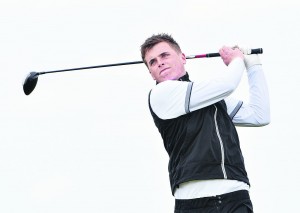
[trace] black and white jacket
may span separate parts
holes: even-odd
[[[171,189],[173,194],[180,184],[195,180],[210,180],[221,179],[236,180],[244,183],[249,184],[243,158],[235,125],[250,126],[261,126],[269,123],[269,105],[268,92],[261,66],[262,65],[256,65],[247,70],[250,92],[250,97],[249,104],[228,97],[237,87],[241,79],[245,67],[242,59],[235,59],[229,64],[228,69],[221,75],[213,79],[200,82],[191,82],[187,75],[176,81],[166,81],[159,84],[153,89],[149,95],[149,107],[155,123],[163,139],[165,148],[170,157],[169,162],[169,173]]]

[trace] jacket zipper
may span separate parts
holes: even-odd
[[[214,116],[215,126],[218,138],[220,143],[221,151],[221,158],[222,156],[221,166],[224,177],[224,179],[227,179],[227,176],[225,168],[225,161],[224,148],[222,138],[221,138],[217,122],[217,108],[214,104],[215,110],[216,108]]]

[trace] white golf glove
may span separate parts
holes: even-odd
[[[255,65],[260,65],[262,64],[258,55],[259,54],[251,54],[251,49],[249,48],[241,47],[237,45],[235,45],[234,48],[238,48],[239,49],[243,52],[244,56],[244,62],[247,70],[251,67]]]

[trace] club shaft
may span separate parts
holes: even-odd
[[[128,62],[118,63],[110,64],[100,65],[84,67],[75,68],[67,69],[57,70],[49,71],[39,72],[40,76],[42,74],[52,73],[63,72],[79,70],[90,69],[100,68],[107,67],[120,66],[125,65],[140,64],[144,62],[142,61],[131,61],[133,62]]]
[[[107,67],[120,66],[127,65],[138,64],[145,63],[142,61],[133,61],[131,62],[116,63],[110,64],[100,65],[84,67],[75,68],[58,70],[49,71],[39,72],[38,74],[40,75],[50,73],[54,73],[72,71],[78,70],[91,69]],[[206,53],[208,54],[204,54],[187,56],[186,59],[203,58],[218,57],[221,55],[218,53]],[[261,54],[263,53],[263,49],[262,48],[258,48],[256,49],[251,49],[251,54]]]
[[[208,53],[206,54],[195,55],[185,57],[188,59],[199,58],[205,58],[216,57],[220,57],[220,54],[218,53]],[[257,48],[255,49],[251,49],[251,54],[261,54],[263,53],[263,49],[261,48]]]

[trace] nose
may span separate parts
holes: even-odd
[[[164,66],[164,63],[161,59],[160,61],[159,59],[158,64],[159,67]]]

